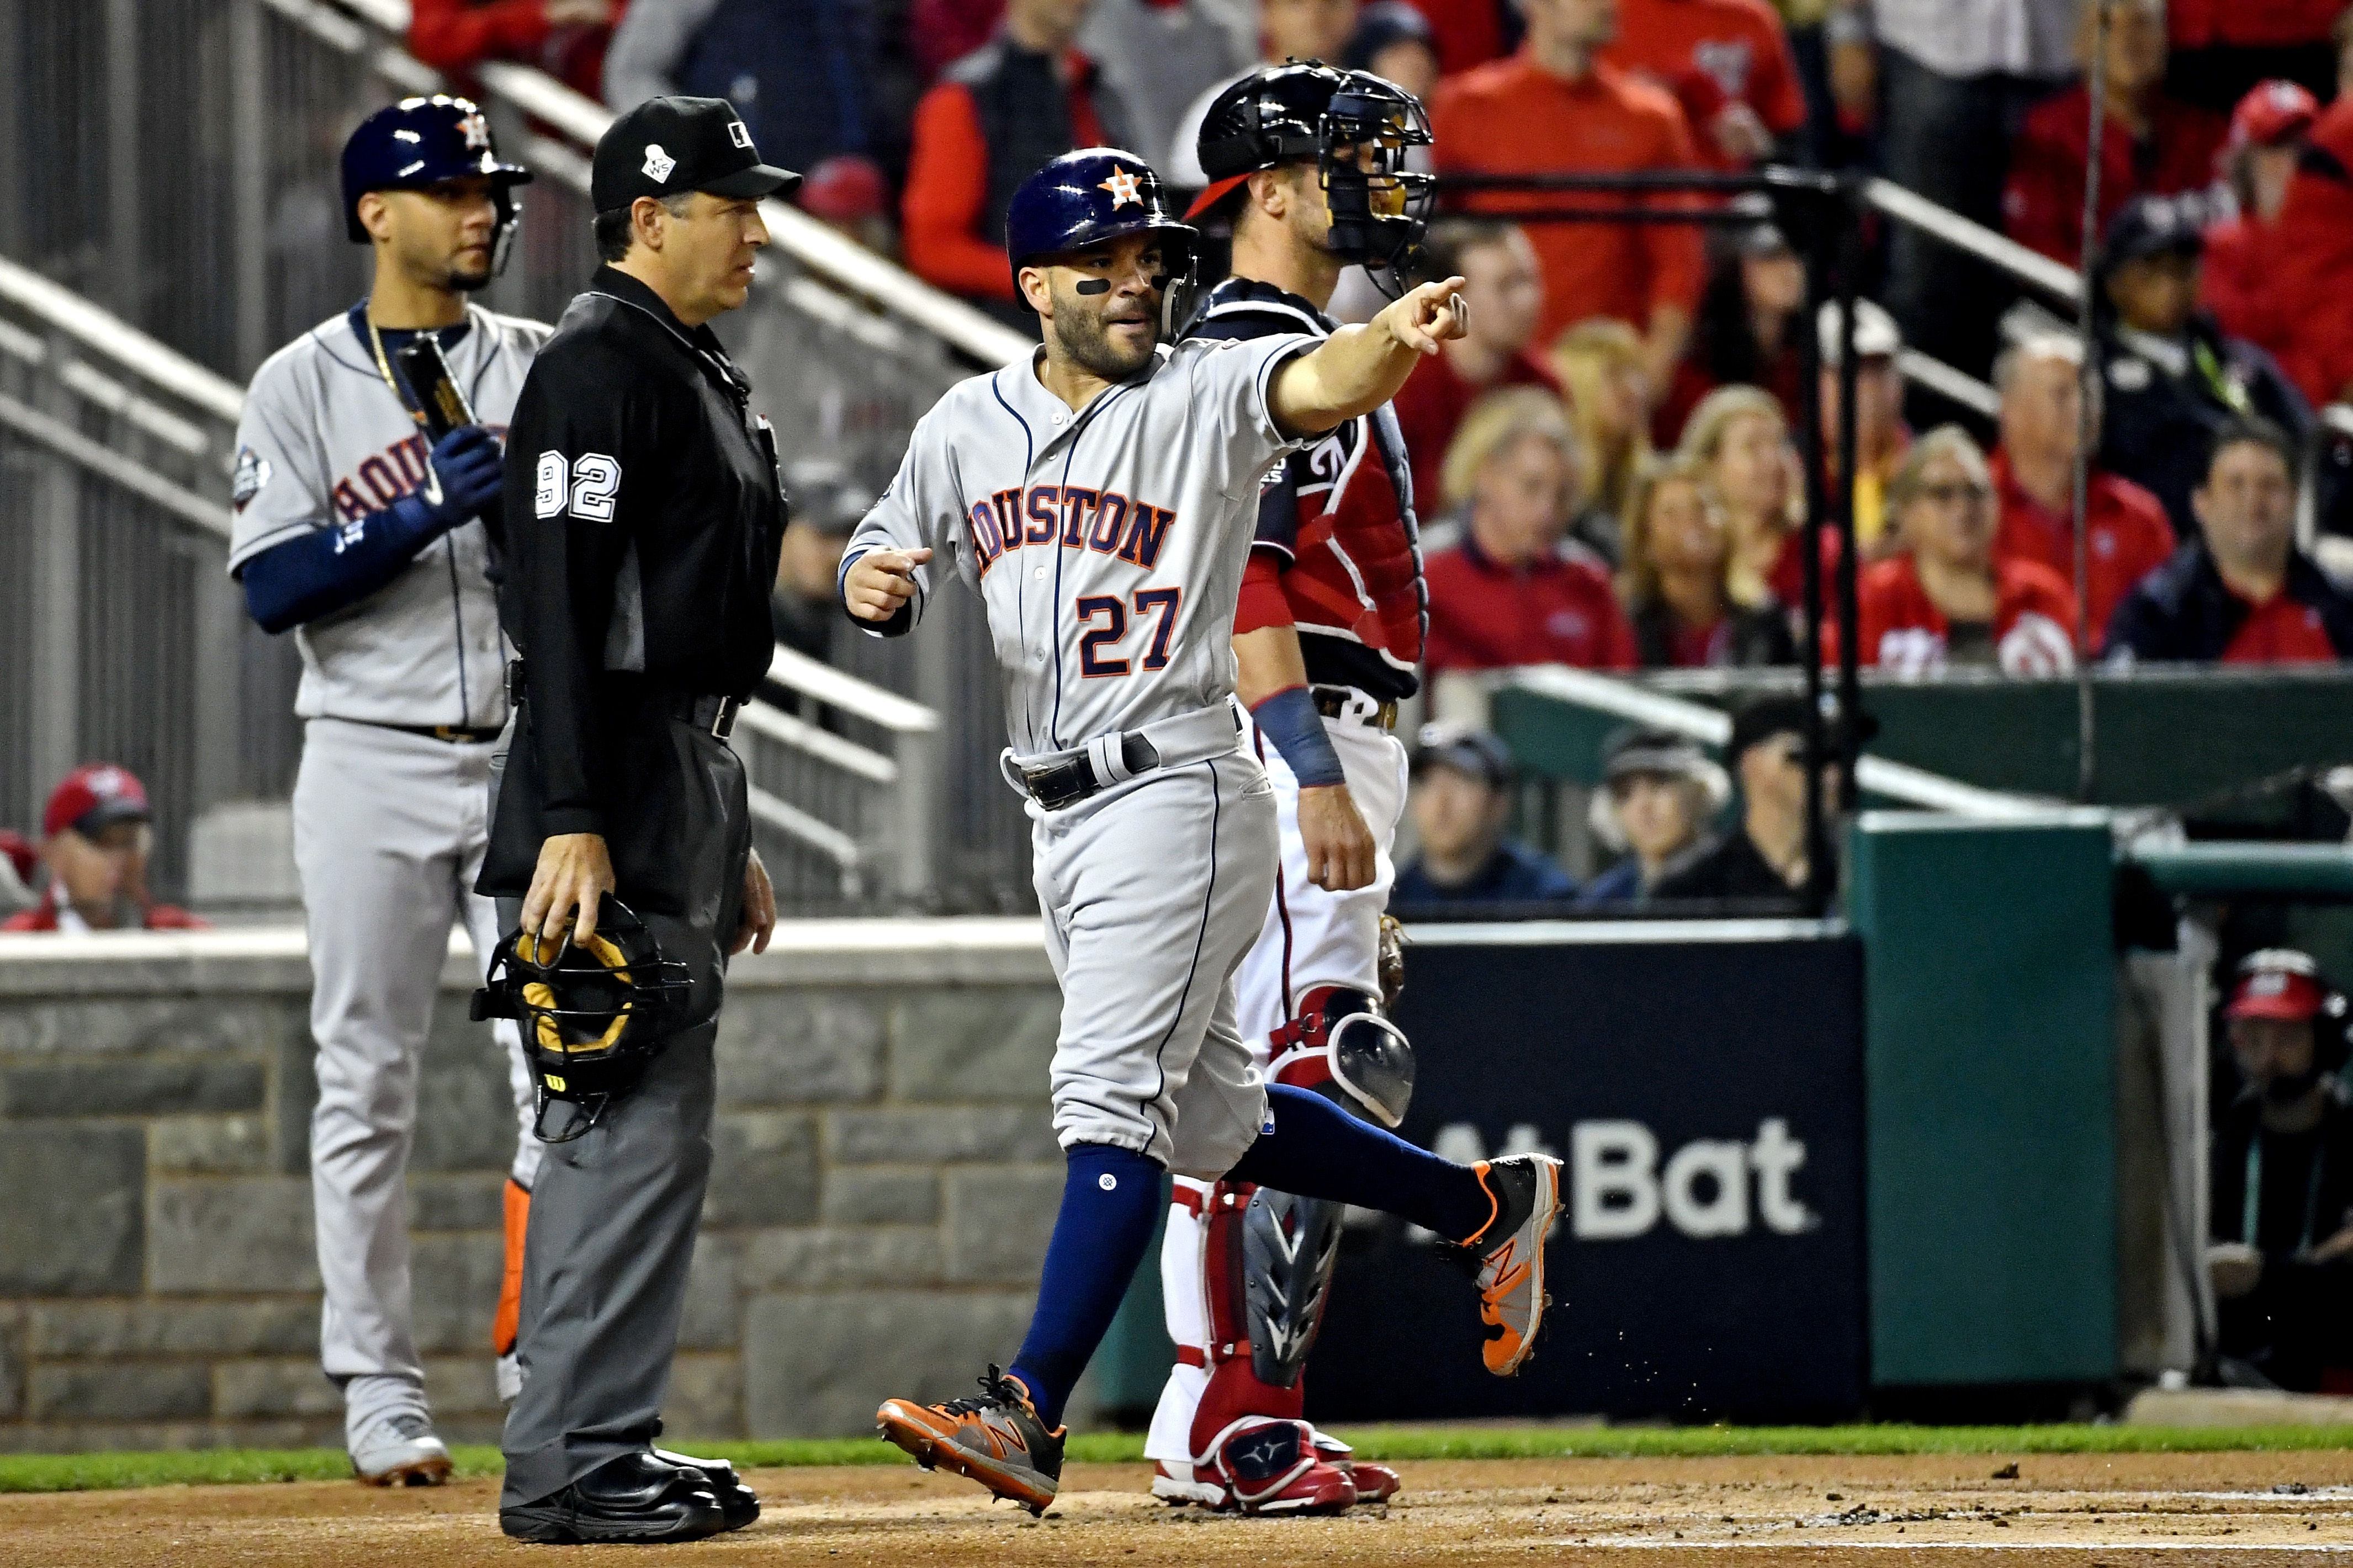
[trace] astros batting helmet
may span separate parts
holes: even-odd
[[[348,237],[361,244],[370,239],[356,213],[360,196],[373,191],[425,188],[458,178],[486,177],[491,181],[499,216],[491,247],[493,274],[502,269],[519,216],[511,187],[534,178],[528,169],[499,159],[487,118],[470,100],[438,94],[406,99],[374,113],[354,130],[342,152],[341,174]]]
[[[1197,266],[1198,230],[1176,219],[1166,205],[1158,175],[1143,159],[1119,149],[1098,147],[1077,150],[1054,158],[1028,178],[1015,193],[1007,210],[1007,248],[1018,291],[1020,268],[1049,257],[1078,251],[1129,234],[1152,233],[1160,236],[1166,274],[1161,282],[1165,336],[1184,317]]]
[[[521,1026],[522,1044],[534,1080],[538,1103],[534,1131],[545,1142],[569,1142],[595,1126],[613,1100],[629,1087],[664,1042],[687,1004],[691,979],[683,963],[663,958],[652,934],[628,906],[608,894],[602,900],[596,931],[584,943],[575,944],[569,925],[556,942],[519,931],[505,937],[494,951],[485,987],[476,993],[470,1016],[477,1019],[512,1018]],[[554,1102],[573,1103],[578,1110],[560,1133],[547,1132],[547,1112]]]
[[[1418,99],[1369,72],[1335,69],[1318,61],[1262,67],[1224,89],[1207,110],[1198,142],[1198,159],[1211,181],[1186,215],[1197,220],[1219,206],[1255,173],[1291,163],[1314,163],[1332,218],[1328,243],[1335,255],[1367,268],[1392,296],[1400,290],[1401,273],[1426,230],[1435,187],[1435,176],[1406,167],[1408,150],[1433,141],[1427,116]]]

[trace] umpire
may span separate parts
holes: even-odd
[[[756,205],[800,178],[762,163],[744,123],[723,100],[651,99],[615,121],[596,147],[591,177],[601,267],[567,309],[522,388],[509,435],[504,482],[512,560],[501,608],[522,654],[516,721],[480,889],[522,901],[522,930],[586,942],[609,893],[639,914],[665,957],[686,964],[691,991],[640,1078],[580,1137],[549,1144],[528,1219],[519,1353],[523,1383],[505,1426],[501,1528],[519,1539],[554,1542],[691,1541],[756,1517],[756,1504],[721,1465],[702,1470],[654,1451],[711,1157],[715,1022],[730,953],[765,945],[775,923],[774,894],[749,837],[745,779],[727,740],[736,710],[772,662],[768,604],[786,516],[773,433],[707,323],[744,302],[766,232]]]

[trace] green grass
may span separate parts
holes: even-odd
[[[2075,1425],[1944,1427],[1878,1425],[1827,1427],[1376,1426],[1339,1429],[1365,1458],[1399,1460],[1805,1455],[2129,1453],[2353,1449],[2353,1428],[2299,1426],[2232,1428]],[[341,1450],[217,1450],[0,1457],[0,1492],[32,1492],[347,1479],[349,1463]],[[696,1454],[730,1459],[744,1468],[903,1463],[904,1455],[877,1438],[692,1443]],[[1144,1439],[1138,1435],[1089,1434],[1072,1436],[1067,1455],[1073,1462],[1124,1463],[1140,1461]],[[461,1446],[452,1450],[460,1477],[495,1477],[501,1466],[495,1447]]]

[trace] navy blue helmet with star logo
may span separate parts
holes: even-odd
[[[464,98],[439,94],[407,99],[373,113],[353,132],[341,154],[341,174],[348,237],[363,244],[370,239],[357,215],[359,198],[371,191],[427,188],[451,180],[478,176],[491,179],[501,218],[492,247],[494,259],[501,263],[517,215],[510,187],[533,179],[530,170],[499,158],[489,122],[476,104]]]

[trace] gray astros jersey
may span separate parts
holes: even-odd
[[[330,319],[263,362],[249,387],[239,427],[229,571],[303,531],[345,526],[427,483],[429,441],[384,381],[354,311]],[[296,629],[304,667],[296,713],[384,723],[496,728],[507,718],[502,672],[507,654],[487,573],[488,545],[481,524],[470,521],[426,547],[378,593]],[[502,434],[535,353],[553,329],[469,305],[469,331],[448,351],[452,374],[482,424]]]
[[[983,597],[1007,690],[1008,739],[1018,756],[1037,756],[1223,701],[1233,687],[1230,636],[1264,473],[1294,445],[1277,429],[1267,399],[1272,371],[1318,341],[1299,335],[1234,341],[1189,340],[1157,350],[1150,365],[1075,413],[1039,382],[1032,359],[958,384],[918,423],[898,475],[851,539],[846,558],[877,547],[934,549],[911,608],[919,616],[939,567],[946,563]]]

